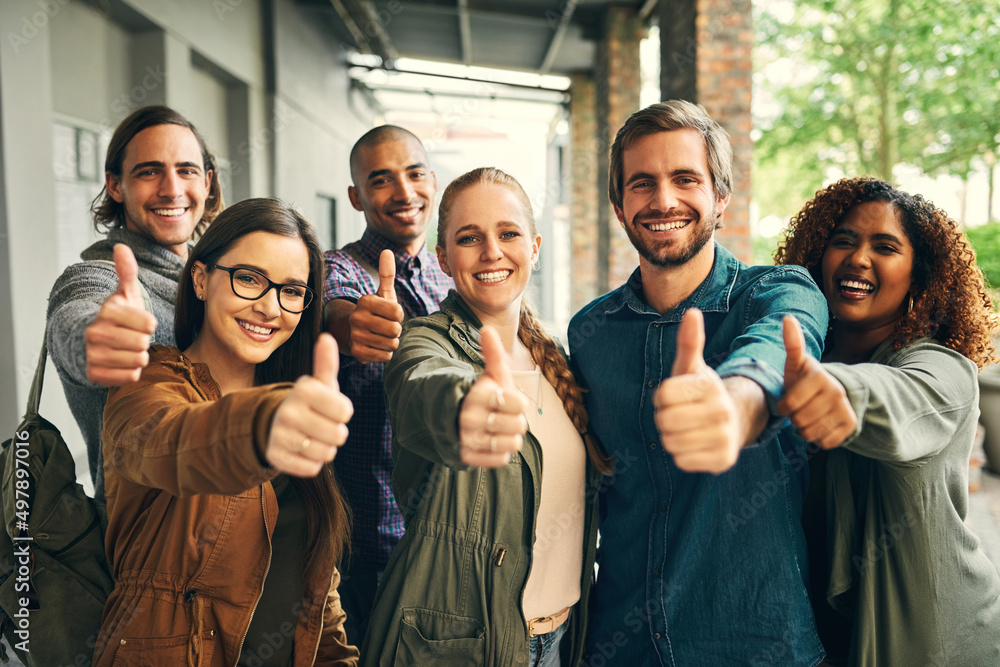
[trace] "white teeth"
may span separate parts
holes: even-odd
[[[678,222],[661,223],[651,224],[647,227],[652,231],[656,232],[661,231],[666,231],[683,227],[687,224],[687,221],[676,221]]]
[[[241,326],[247,330],[256,333],[264,335],[268,335],[272,333],[275,329],[259,327],[245,322],[239,321],[240,326]]]
[[[498,282],[506,278],[511,274],[511,270],[502,270],[498,271],[494,271],[475,274],[475,277],[479,280],[487,283]]]
[[[408,221],[412,220],[416,218],[420,212],[420,208],[409,208],[395,211],[391,213],[393,217]]]
[[[178,216],[183,214],[185,210],[184,208],[173,208],[169,209],[153,209],[153,212],[158,215],[166,217],[171,217]]]
[[[842,280],[840,283],[841,288],[845,288],[869,292],[873,291],[874,287],[869,284],[851,280]]]

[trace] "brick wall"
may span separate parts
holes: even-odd
[[[697,100],[728,132],[734,149],[734,187],[731,201],[723,218],[724,228],[716,234],[719,241],[746,262],[752,255],[749,221],[751,190],[751,171],[753,147],[750,135],[752,129],[751,106],[753,26],[750,0],[698,0],[698,12],[696,20],[697,46],[696,64]]]
[[[598,295],[598,228],[597,224],[598,208],[602,205],[601,194],[595,186],[598,180],[598,167],[600,152],[604,148],[598,140],[595,104],[596,88],[593,76],[587,72],[571,76],[570,95],[570,139],[569,174],[571,185],[571,213],[570,217],[571,251],[571,282],[570,307],[573,314]]]

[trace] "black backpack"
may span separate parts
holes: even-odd
[[[113,588],[113,580],[105,552],[104,537],[107,521],[104,506],[88,496],[76,479],[75,462],[58,429],[38,414],[48,348],[44,341],[31,390],[26,413],[13,438],[4,442],[0,454],[0,621],[0,630],[19,658],[30,667],[90,666],[99,634],[105,601]],[[2,648],[4,662],[8,657]]]

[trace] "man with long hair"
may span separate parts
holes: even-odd
[[[95,230],[107,236],[81,252],[82,262],[68,266],[52,288],[48,306],[47,343],[71,408],[84,437],[96,498],[103,499],[103,467],[101,439],[104,406],[109,387],[136,380],[148,360],[147,350],[152,343],[174,345],[174,306],[178,277],[186,261],[191,238],[200,234],[224,207],[214,158],[194,126],[177,112],[163,105],[139,108],[117,127],[108,146],[105,162],[105,186],[91,205]],[[128,247],[114,251],[116,243]]]

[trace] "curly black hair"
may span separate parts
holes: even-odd
[[[775,264],[793,264],[805,267],[818,285],[822,286],[822,258],[832,232],[852,207],[869,202],[886,202],[892,206],[914,251],[912,309],[898,321],[892,335],[894,349],[901,349],[920,337],[933,337],[943,345],[959,352],[981,367],[999,361],[991,339],[1000,322],[984,283],[983,275],[977,264],[974,250],[953,219],[919,195],[910,195],[895,188],[885,181],[869,177],[844,178],[818,192],[791,220],[784,239],[774,254]]]

